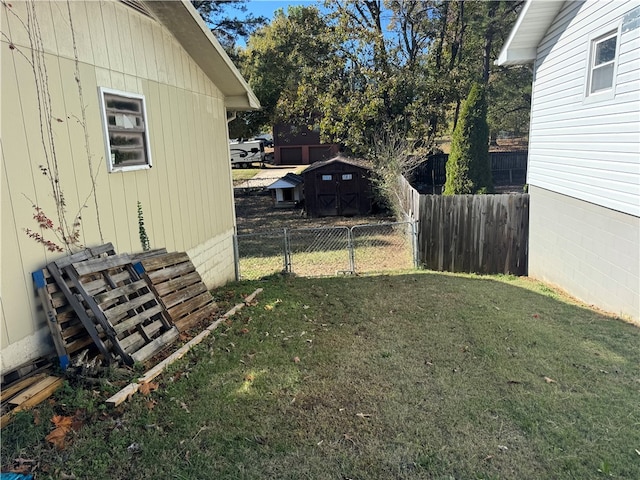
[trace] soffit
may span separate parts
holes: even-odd
[[[178,1],[145,1],[144,5],[174,36],[204,72],[226,97],[225,106],[232,110],[255,110],[260,108],[259,101],[224,50],[200,16],[187,0]]]
[[[564,0],[528,0],[521,12],[498,58],[495,63],[499,65],[510,65],[532,63],[536,58],[537,48],[564,3]]]

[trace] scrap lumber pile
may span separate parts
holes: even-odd
[[[13,384],[7,388],[3,388],[0,395],[1,401],[1,408],[2,414],[0,418],[0,428],[4,428],[11,420],[13,415],[18,412],[33,407],[48,397],[58,388],[62,385],[64,379],[44,373],[38,373],[38,374],[27,377]]]
[[[47,318],[61,368],[65,369],[81,358],[99,358],[100,362],[107,365],[117,363],[131,365],[137,362],[144,363],[177,339],[180,332],[214,314],[217,308],[213,299],[186,253],[168,253],[164,251],[155,251],[145,255],[117,254],[110,243],[95,248],[91,248],[49,263],[44,269],[33,273],[33,278]]]

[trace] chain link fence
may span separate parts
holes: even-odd
[[[273,230],[257,233],[236,235],[236,265],[238,279],[256,279],[280,272],[294,273],[300,276],[327,276],[344,274],[369,273],[416,268],[416,227],[414,222],[388,223],[360,225],[349,227],[329,227]]]

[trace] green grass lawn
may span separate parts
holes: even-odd
[[[249,168],[245,169],[239,168],[232,168],[232,177],[234,184],[253,178],[257,174],[262,170],[259,168]]]
[[[531,280],[508,277],[480,277],[419,272],[410,274],[335,278],[283,278],[277,275],[265,281],[236,283],[213,293],[222,305],[261,287],[265,289],[257,304],[244,309],[158,379],[158,389],[146,395],[139,394],[115,410],[105,409],[103,401],[115,388],[109,385],[62,389],[53,404],[43,404],[37,411],[22,414],[2,432],[2,459],[4,467],[17,457],[38,459],[37,478],[150,479],[640,479],[640,329],[567,301],[550,289]],[[82,425],[61,451],[42,440],[51,429],[49,419],[53,413],[77,417]]]

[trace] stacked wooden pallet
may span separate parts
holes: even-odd
[[[107,244],[88,249],[52,262],[32,275],[52,336],[60,366],[64,370],[73,365],[103,363],[124,363],[128,365],[149,360],[176,340],[181,332],[203,323],[210,324],[217,313],[217,306],[187,254],[183,252],[167,253],[164,249],[133,256],[116,254],[113,244]],[[62,378],[42,372],[42,367],[23,377],[19,375],[1,389],[1,428],[11,421],[15,413],[32,407],[51,395],[63,382]]]
[[[211,320],[217,311],[217,307],[193,264],[185,252],[177,252],[141,260],[138,269],[151,286],[166,309],[172,321],[180,331],[186,330],[208,319]]]
[[[81,353],[86,356],[87,348],[91,353],[90,357],[99,356],[104,363],[124,363],[130,365],[148,360],[175,340],[180,332],[215,314],[216,307],[210,294],[186,253],[154,252],[154,255],[135,258],[125,254],[117,255],[110,243],[51,262],[45,269],[32,274],[48,321],[61,367],[65,370]]]

